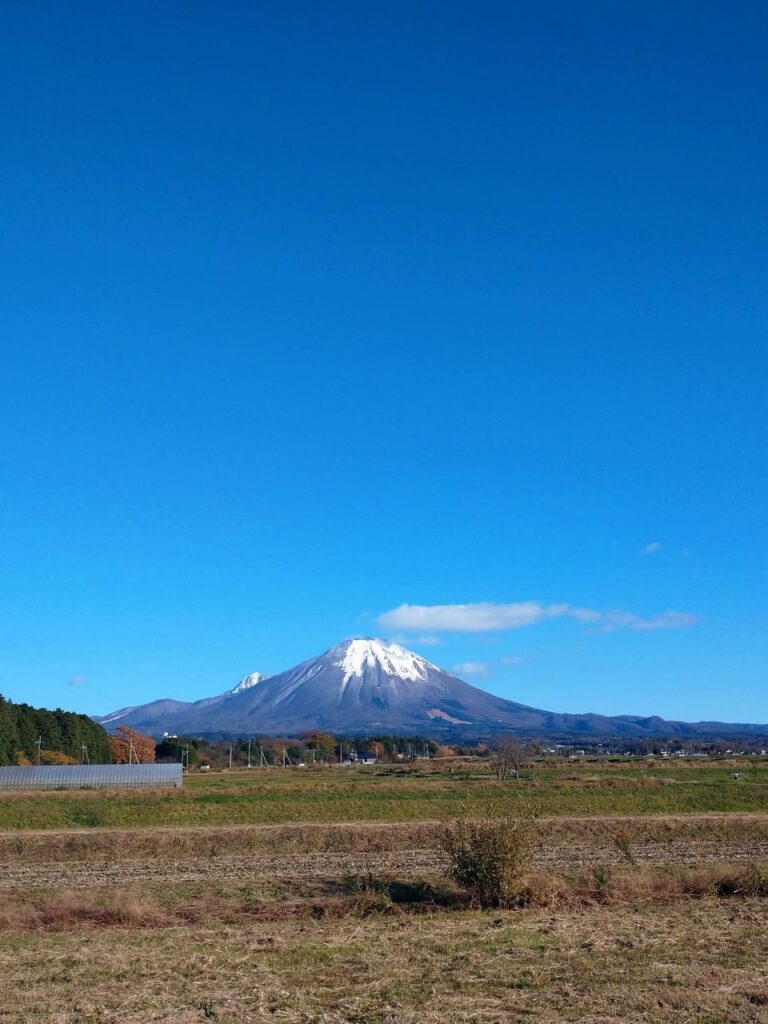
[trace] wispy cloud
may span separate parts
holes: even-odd
[[[659,552],[662,548],[662,544],[657,541],[652,541],[645,545],[645,547],[641,550],[641,554],[648,556],[653,555]]]
[[[508,604],[483,603],[425,606],[404,604],[379,616],[378,625],[386,629],[402,629],[408,631],[469,632],[490,632],[499,630],[520,628],[563,613],[567,606],[563,605],[545,607],[536,602],[525,602]]]
[[[425,606],[404,604],[378,616],[378,626],[386,630],[474,633],[483,633],[517,629],[552,619],[567,618],[590,626],[599,632],[611,632],[618,629],[628,629],[636,631],[671,630],[694,626],[699,619],[690,613],[670,610],[647,617],[617,609],[603,611],[563,604],[546,605],[531,601],[505,604],[488,602],[464,604]]]
[[[520,656],[509,656],[505,657],[500,657],[500,664],[507,666],[515,666],[520,664],[525,660]]]
[[[397,643],[408,643],[416,646],[431,647],[441,646],[444,640],[439,636],[435,635],[409,636],[402,634],[395,634],[390,638]]]
[[[602,623],[598,623],[604,631],[610,631],[621,628],[627,628],[639,631],[672,630],[691,627],[698,623],[698,617],[690,613],[670,610],[645,618],[627,612],[613,611],[604,613]]]
[[[489,663],[480,661],[471,661],[460,663],[453,666],[453,672],[458,676],[472,676],[480,678],[484,678],[490,675],[490,667]]]
[[[86,677],[81,675],[77,675],[67,680],[67,685],[77,687],[84,685],[86,681]]]

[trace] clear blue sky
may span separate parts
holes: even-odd
[[[165,695],[193,699],[224,690],[250,671],[277,672],[353,634],[388,634],[499,694],[552,710],[657,713],[673,717],[768,721],[768,571],[766,505],[768,13],[757,2],[545,3],[26,3],[16,0],[0,12],[2,143],[2,361],[0,387],[0,690],[13,699],[99,712]]]

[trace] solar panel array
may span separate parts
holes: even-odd
[[[76,765],[0,767],[0,790],[95,788],[101,789],[178,787],[182,785],[182,766],[178,764],[133,764],[129,765]]]

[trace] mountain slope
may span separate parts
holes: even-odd
[[[254,672],[228,693],[191,703],[167,700],[126,708],[96,720],[108,728],[124,724],[156,736],[164,733],[213,736],[296,735],[315,730],[349,734],[406,733],[437,736],[476,735],[507,731],[539,735],[620,736],[768,735],[768,726],[668,722],[656,717],[557,714],[500,698],[467,683],[395,643],[372,638],[357,638],[343,643],[283,673],[266,678]]]

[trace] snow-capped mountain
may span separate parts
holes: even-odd
[[[134,713],[144,717],[148,720],[173,721],[179,716],[183,716],[193,707],[199,712],[205,709],[209,711],[228,699],[249,690],[267,678],[258,671],[244,677],[236,686],[222,694],[211,698],[205,698],[193,703],[167,699],[163,699],[139,706],[122,708],[106,716],[95,718],[98,722],[107,728],[131,724],[128,720]]]
[[[124,708],[98,719],[107,728],[126,725],[158,735],[165,732],[203,734],[286,734],[315,729],[389,731],[441,729],[496,721],[505,702],[463,682],[398,644],[373,638],[356,638],[345,642],[285,672],[268,678],[257,672],[247,676],[232,689],[219,696],[190,703],[162,699],[145,705]]]
[[[229,691],[229,696],[233,696],[250,689],[266,679],[267,677],[257,671],[244,677],[233,689]]]
[[[344,734],[406,733],[432,736],[487,735],[496,732],[517,732],[530,735],[632,736],[768,734],[768,727],[668,722],[656,717],[557,714],[503,699],[467,683],[396,643],[374,638],[354,638],[270,678],[254,672],[222,695],[190,703],[166,699],[139,706],[126,707],[96,720],[110,730],[123,724],[159,737],[164,733],[218,737],[272,735],[299,735],[315,730]]]

